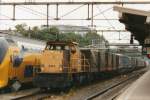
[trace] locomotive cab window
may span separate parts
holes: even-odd
[[[75,46],[71,46],[71,52],[74,53],[76,52],[76,47]]]
[[[65,50],[69,50],[69,46],[65,46]]]

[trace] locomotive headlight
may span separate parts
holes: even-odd
[[[62,67],[64,66],[60,65],[59,66],[59,71],[62,71]]]
[[[81,60],[79,58],[78,63],[79,64],[81,64]]]
[[[62,71],[62,67],[59,67],[59,70]]]
[[[45,71],[44,70],[44,67],[41,67],[41,72]]]

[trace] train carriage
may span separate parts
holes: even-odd
[[[130,65],[130,58],[129,57],[122,54],[115,54],[119,57],[118,58],[117,64],[118,62],[117,66],[118,64],[117,68],[118,66],[118,72],[121,73],[122,73],[127,70],[127,69]]]
[[[17,46],[13,40],[4,38],[5,37],[0,37],[0,54],[1,52],[0,59],[0,89],[7,88],[11,88],[17,90],[21,87],[21,84],[28,83],[28,82],[32,82],[32,78],[33,78],[35,74],[33,66],[34,67],[39,67],[39,54],[35,53],[28,53],[22,52],[21,54],[21,51]]]
[[[108,61],[107,71],[112,71],[113,69],[113,54],[110,52],[108,52],[108,59],[107,57]]]
[[[99,68],[101,72],[104,72],[106,69],[106,67],[105,67],[107,63],[105,59],[106,59],[105,52],[104,50],[99,50],[102,51],[98,54],[100,54],[99,57],[100,58],[99,61],[99,67],[101,68]]]
[[[148,65],[148,63],[147,65],[145,60],[141,58],[137,58],[136,61],[136,68],[139,69],[144,67]]]

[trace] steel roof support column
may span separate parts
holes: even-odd
[[[15,20],[15,17],[16,13],[15,15],[16,9],[16,5],[14,3],[13,8],[13,15],[12,20]]]
[[[59,20],[59,4],[56,4],[56,16],[55,20]]]
[[[47,24],[46,25],[48,29],[49,25],[49,4],[47,4],[47,20],[46,18]]]
[[[87,4],[87,10],[88,10],[87,15],[87,17],[88,15],[87,20],[90,20],[89,10],[89,6],[91,5]]]
[[[93,7],[94,5],[92,3],[91,8],[91,26],[93,29]]]

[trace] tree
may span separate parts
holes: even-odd
[[[28,36],[28,32],[26,31],[27,25],[23,23],[24,24],[19,24],[15,26],[16,31],[14,31],[22,35],[23,36]]]
[[[29,31],[30,33],[31,38],[33,38],[38,39],[38,35],[40,30],[37,26],[35,26]]]
[[[92,40],[96,39],[102,41],[100,42],[106,41],[104,37],[99,35],[98,35],[96,31],[91,31],[87,32],[85,35],[77,34],[73,33],[75,32],[61,33],[60,33],[59,29],[55,27],[48,28],[44,28],[40,29],[39,27],[35,26],[29,29],[26,24],[19,24],[15,26],[16,30],[16,32],[21,34],[21,35],[26,37],[29,36],[32,38],[42,40],[48,41],[51,40],[57,40],[59,37],[59,40],[70,41],[75,41],[79,43],[79,46],[84,46],[91,45]],[[107,42],[108,44],[108,41]]]
[[[47,28],[49,29],[49,33],[52,34],[57,35],[55,34],[59,34],[59,29],[55,27],[50,27],[52,28]]]
[[[53,28],[44,28],[39,31],[38,35],[40,36],[39,39],[46,40],[56,40],[58,38],[59,30],[55,27],[51,27]]]

